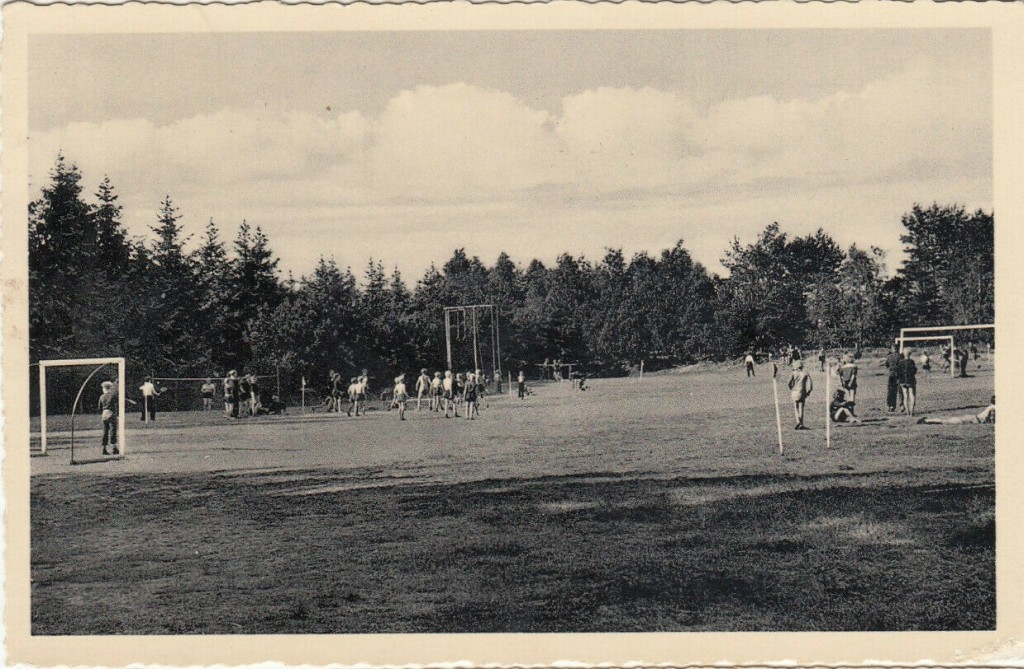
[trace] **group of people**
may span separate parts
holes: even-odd
[[[460,417],[459,408],[463,406],[463,416],[471,421],[480,415],[480,404],[485,401],[489,379],[480,369],[455,374],[450,370],[434,372],[433,377],[429,375],[428,370],[424,368],[417,379],[415,386],[417,411],[421,411],[425,396],[429,402],[429,411],[439,413],[443,411],[445,418]],[[406,403],[412,400],[405,384],[405,374],[400,374],[395,380],[390,408],[398,408],[400,420],[405,420]],[[496,376],[500,375],[500,371],[496,371]]]
[[[902,412],[913,418],[916,411],[918,366],[910,350],[901,351],[893,344],[883,364],[888,368],[886,407],[889,413]],[[841,356],[835,369],[840,384],[830,399],[829,416],[835,422],[861,422],[855,412],[859,370],[854,353],[846,353]],[[792,372],[788,381],[796,422],[795,429],[804,430],[804,408],[813,388],[813,381],[805,369],[798,350],[791,348],[783,352],[791,361]],[[961,424],[972,422],[994,422],[994,396],[991,405],[977,415],[944,419],[940,418],[922,418],[918,423]],[[744,359],[747,377],[755,376],[753,353],[748,351]],[[928,351],[923,351],[919,359],[922,369],[927,373],[931,368],[931,360]],[[825,355],[822,349],[818,356],[823,372],[825,367]],[[968,354],[966,347],[961,355],[957,352],[957,365],[961,357],[966,358]],[[949,358],[948,346],[943,353]]]
[[[245,415],[252,416],[280,414],[285,413],[285,405],[277,395],[272,395],[269,402],[264,401],[262,390],[259,384],[259,378],[256,374],[241,375],[235,370],[230,370],[222,382],[225,412],[225,417],[231,419],[238,419]],[[204,402],[204,408],[208,411],[212,409],[212,404],[216,386],[209,377],[201,388]]]

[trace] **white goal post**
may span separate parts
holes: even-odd
[[[119,448],[123,457],[127,452],[125,430],[125,398],[126,394],[125,357],[115,358],[96,358],[53,360],[39,360],[40,425],[41,439],[41,453],[46,455],[47,436],[46,372],[48,368],[55,367],[88,366],[96,367],[94,374],[106,365],[117,365],[118,401],[118,430]]]
[[[904,352],[904,343],[910,341],[943,340],[950,340],[950,376],[955,376],[955,355],[956,347],[954,335],[939,335],[934,333],[947,332],[955,332],[988,329],[994,330],[995,324],[976,324],[974,325],[942,326],[926,327],[915,327],[901,328],[899,336],[896,340],[900,352]]]

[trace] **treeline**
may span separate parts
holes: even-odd
[[[490,267],[461,249],[410,286],[397,269],[389,274],[380,262],[371,260],[360,276],[324,257],[310,275],[297,279],[283,276],[265,233],[243,222],[230,243],[212,219],[197,241],[184,235],[171,197],[162,200],[148,238],[129,238],[113,184],[106,178],[87,201],[78,168],[59,156],[42,193],[29,209],[30,358],[125,356],[140,375],[151,370],[162,376],[203,376],[232,369],[267,371],[279,366],[292,382],[302,375],[320,381],[331,368],[348,375],[364,366],[381,379],[399,370],[438,369],[445,364],[444,306],[493,302],[500,317],[501,366],[507,370],[530,368],[547,358],[583,364],[590,373],[626,374],[643,360],[649,369],[725,357],[792,344],[808,347],[874,345],[888,341],[899,326],[991,322],[993,318],[994,244],[993,215],[952,205],[915,206],[902,219],[907,260],[890,277],[883,252],[877,248],[841,247],[823,230],[803,237],[787,235],[773,222],[752,241],[733,240],[721,259],[729,276],[718,276],[693,260],[681,242],[657,255],[639,253],[630,258],[611,248],[599,261],[564,254],[550,267],[535,259],[522,266],[503,252]]]

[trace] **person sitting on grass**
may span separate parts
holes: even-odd
[[[846,400],[845,391],[841,389],[838,389],[834,392],[832,401],[830,404],[830,415],[833,422],[841,423],[845,422],[856,423],[862,422],[855,414],[855,402]]]
[[[970,424],[995,423],[995,395],[992,395],[990,404],[977,414],[970,414],[945,418],[922,417],[916,422],[919,424],[933,424],[956,425]]]
[[[804,411],[807,397],[810,395],[813,389],[813,383],[809,374],[804,370],[804,366],[802,360],[797,360],[792,363],[793,370],[787,385],[791,391],[791,395],[794,406],[796,420],[795,430],[803,430],[807,429],[804,424]]]

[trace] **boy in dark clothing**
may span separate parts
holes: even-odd
[[[897,366],[901,359],[901,355],[897,350],[896,346],[892,345],[885,361],[885,365],[888,369],[887,404],[887,409],[890,413],[895,412],[900,394],[900,387],[897,375]]]
[[[103,429],[102,441],[103,455],[110,455],[107,449],[108,443],[112,446],[112,454],[119,455],[118,442],[118,393],[113,383],[108,380],[101,383],[102,392],[98,404],[101,414]]]

